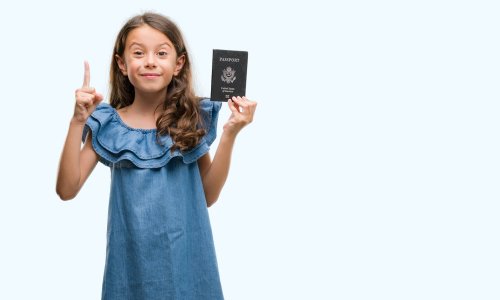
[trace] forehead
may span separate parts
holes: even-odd
[[[126,48],[134,44],[138,44],[147,47],[155,47],[166,44],[172,48],[174,48],[172,43],[165,34],[158,30],[148,25],[141,25],[141,26],[130,31],[126,39]]]

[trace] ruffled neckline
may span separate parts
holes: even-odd
[[[135,131],[146,132],[144,133],[150,132],[154,132],[156,135],[157,129],[155,128],[149,128],[151,129],[143,128],[136,128],[132,127],[125,123],[119,113],[115,108],[111,107],[114,112],[115,118],[117,119],[118,123],[124,127],[129,130]]]
[[[171,137],[167,135],[160,136],[158,140],[156,135],[157,129],[144,129],[131,127],[124,122],[115,108],[106,103],[100,104],[88,119],[83,133],[82,140],[85,141],[88,132],[92,132],[92,145],[94,149],[99,156],[101,162],[108,166],[121,167],[158,168],[166,165],[172,158],[177,157],[181,158],[184,163],[188,164],[194,162],[209,151],[209,147],[215,139],[216,135],[218,113],[221,107],[221,103],[208,100],[203,98],[200,102],[200,111],[203,125],[206,130],[206,135],[202,138],[197,146],[187,151],[182,152],[177,149],[173,151],[170,150],[173,144]]]

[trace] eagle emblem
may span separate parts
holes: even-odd
[[[234,82],[236,78],[235,74],[235,70],[234,70],[229,66],[224,69],[223,68],[223,73],[221,77],[222,81],[226,83],[232,83]]]

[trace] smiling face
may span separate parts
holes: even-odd
[[[184,56],[178,57],[173,44],[163,33],[147,25],[143,25],[130,31],[126,39],[124,52],[122,56],[116,56],[117,63],[123,75],[127,77],[135,89],[135,94],[154,94],[156,95],[160,93],[166,94],[166,90],[172,79],[172,77],[178,75],[184,64]]]

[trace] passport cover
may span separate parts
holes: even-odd
[[[213,51],[212,75],[211,88],[211,101],[228,101],[233,96],[245,96],[246,88],[248,53],[247,51],[239,51],[215,49]]]

